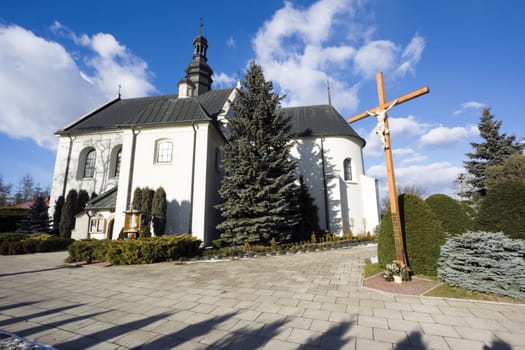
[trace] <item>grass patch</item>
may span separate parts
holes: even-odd
[[[364,267],[363,277],[366,278],[375,275],[384,271],[384,268],[378,263],[366,263]]]
[[[524,300],[518,300],[506,297],[492,295],[488,294],[450,286],[446,284],[442,284],[428,292],[423,295],[425,296],[429,296],[450,298],[465,299],[500,302],[517,303],[524,304],[525,302]]]

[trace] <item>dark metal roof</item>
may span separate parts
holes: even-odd
[[[86,209],[105,210],[115,210],[117,197],[117,191],[118,187],[116,186],[111,189],[94,198],[87,202]]]
[[[93,112],[61,130],[57,131],[58,134],[65,133],[71,133],[93,131],[115,128],[125,126],[161,124],[191,121],[212,120],[220,113],[223,106],[233,89],[223,89],[221,90],[213,90],[196,97],[180,98],[176,95],[166,95],[128,99],[118,99],[103,106]]]
[[[318,105],[316,106],[307,106],[282,108],[281,110],[285,116],[289,117],[291,122],[292,128],[291,132],[299,137],[316,136],[347,136],[356,138],[362,141],[364,147],[365,140],[359,136],[344,118],[339,114],[335,108],[329,105]]]

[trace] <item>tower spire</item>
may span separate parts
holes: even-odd
[[[188,79],[193,84],[194,88],[192,95],[194,96],[198,96],[206,92],[211,90],[211,86],[213,81],[211,77],[213,73],[212,69],[207,63],[207,55],[208,42],[203,33],[203,20],[200,16],[199,30],[199,34],[194,38],[193,43],[194,51],[193,58],[185,70],[187,76],[183,79]]]
[[[329,83],[329,79],[327,79],[327,89],[328,99],[328,103],[331,107],[332,106],[331,95],[330,87]]]

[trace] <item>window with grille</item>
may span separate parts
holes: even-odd
[[[343,167],[344,169],[344,180],[347,181],[351,181],[352,179],[352,169],[351,160],[350,158],[346,158],[344,161]]]
[[[86,178],[90,178],[94,177],[95,172],[96,154],[96,150],[92,150],[87,153],[84,165],[84,170],[83,177]]]
[[[173,146],[172,142],[168,141],[159,141],[157,144],[157,153],[156,162],[159,163],[170,163],[172,162],[173,152]]]

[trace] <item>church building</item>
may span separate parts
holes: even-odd
[[[222,218],[215,206],[222,201],[218,193],[223,175],[222,160],[228,119],[236,117],[232,105],[240,85],[227,89],[212,90],[212,70],[207,61],[208,40],[200,33],[193,41],[193,58],[185,70],[185,76],[179,81],[177,94],[125,99],[117,98],[106,103],[56,132],[58,144],[50,202],[51,216],[56,201],[61,195],[65,198],[70,190],[83,190],[98,194],[77,217],[71,238],[102,238],[116,239],[125,225],[125,211],[130,209],[133,193],[136,187],[164,188],[167,199],[167,215],[166,234],[190,233],[208,245],[220,235],[215,228]],[[351,230],[355,234],[372,232],[379,221],[378,196],[376,180],[365,175],[362,152],[365,142],[331,105],[319,105],[281,108],[281,112],[290,117],[294,141],[290,156],[298,160],[297,177],[302,176],[319,210],[320,227],[336,234],[344,234]]]

